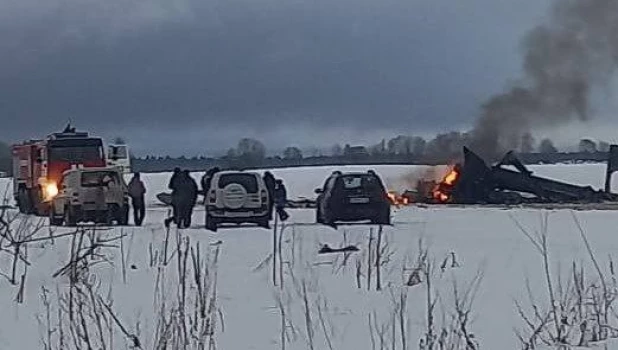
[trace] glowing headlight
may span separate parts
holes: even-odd
[[[46,185],[44,189],[46,199],[49,200],[53,199],[54,197],[58,195],[59,191],[57,185],[54,183],[50,183]]]

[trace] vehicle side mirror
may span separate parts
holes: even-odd
[[[315,189],[314,192],[315,194],[319,194],[323,193],[323,190],[319,188]]]

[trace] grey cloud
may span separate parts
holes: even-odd
[[[226,0],[214,1],[194,0],[104,1],[84,0],[12,1],[0,0],[0,114],[9,126],[0,131],[0,138],[32,137],[61,126],[70,117],[80,127],[98,130],[102,133],[169,135],[170,144],[203,129],[205,147],[214,147],[213,140],[230,139],[242,133],[273,138],[282,135],[281,143],[312,140],[303,131],[318,133],[326,127],[366,134],[370,130],[401,130],[415,132],[446,129],[468,123],[474,119],[479,101],[503,85],[503,77],[512,75],[516,62],[516,39],[525,26],[517,19],[526,18],[543,6],[527,0],[509,24],[499,17],[488,16],[510,3],[505,1],[476,0],[470,8],[448,1],[387,0],[383,1]],[[276,132],[288,127],[299,132],[295,138],[291,132]],[[503,28],[503,33],[490,33],[496,27]]]

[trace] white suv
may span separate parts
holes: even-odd
[[[254,223],[264,228],[268,228],[270,219],[269,206],[271,199],[263,179],[259,173],[253,172],[231,171],[224,171],[213,174],[211,185],[205,196],[206,214],[206,228],[215,232],[220,224],[231,223],[237,224],[248,223]]]

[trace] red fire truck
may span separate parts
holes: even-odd
[[[68,126],[62,133],[54,133],[42,140],[31,140],[12,146],[14,182],[14,197],[20,211],[24,213],[42,215],[47,215],[50,201],[59,193],[58,184],[64,171],[76,167],[104,167],[106,163],[102,139],[95,137],[90,137],[87,132],[76,132],[74,128]]]

